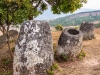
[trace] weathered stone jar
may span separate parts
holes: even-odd
[[[12,41],[15,41],[18,36],[18,32],[15,30],[11,30],[9,31],[10,41],[14,40]],[[7,43],[7,35],[5,34],[1,36],[0,37],[0,47],[1,47]]]
[[[93,23],[85,22],[81,24],[80,29],[82,31],[83,35],[83,40],[90,40],[94,39],[94,24]]]
[[[56,52],[57,56],[63,55],[62,54],[66,56],[70,59],[75,57],[80,53],[82,49],[81,50],[82,46],[82,42],[83,38],[81,31],[79,31],[73,28],[65,28],[62,32],[58,42],[57,53]]]
[[[47,70],[50,69],[50,68],[52,65],[54,61],[53,55],[52,44],[52,40],[51,35],[50,28],[48,23],[43,21],[37,21],[29,20],[31,21],[26,21],[23,23],[21,28],[20,31],[18,39],[16,43],[14,56],[13,69],[13,75],[47,75]]]

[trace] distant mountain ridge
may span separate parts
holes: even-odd
[[[75,14],[74,14],[67,16],[59,18],[56,19],[49,22],[50,25],[53,26],[57,25],[58,24],[62,24],[64,26],[77,25],[79,25],[83,22],[87,22],[85,21],[89,22],[100,21],[100,10],[95,10],[97,11],[92,11],[82,12]]]
[[[71,13],[63,14],[65,13],[57,14],[53,14],[50,7],[45,11],[43,12],[44,13],[35,18],[35,20],[51,20],[61,17],[67,16],[73,14]],[[84,12],[91,11],[95,11],[97,9],[90,9],[82,8],[77,10],[73,13],[76,14],[74,13]]]
[[[78,14],[69,15],[69,17],[75,17],[73,18],[79,17],[92,16],[97,16],[95,15],[100,16],[100,10],[95,10],[97,11],[92,11],[84,12],[76,13]]]

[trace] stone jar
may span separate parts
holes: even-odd
[[[50,28],[48,23],[43,21],[37,21],[29,20],[31,21],[27,21],[23,22],[23,23],[20,30],[19,36],[16,43],[14,55],[13,68],[13,75],[47,75],[48,72],[46,71],[49,70],[52,65],[54,61],[53,53],[52,44],[52,40]]]
[[[83,40],[90,40],[94,39],[94,24],[93,23],[85,22],[81,24],[80,29],[82,31],[83,35]]]
[[[62,55],[62,54],[67,56],[69,59],[74,58],[80,53],[82,49],[80,48],[82,48],[82,44],[83,38],[81,31],[77,30],[73,28],[65,28],[62,32],[59,39],[57,49],[57,53],[55,53],[59,56]]]
[[[10,30],[9,33],[10,39],[8,40],[13,41],[11,40],[15,41],[16,41],[16,40],[18,36],[18,32],[15,30]],[[7,42],[7,34],[3,34],[5,35],[1,35],[0,38],[0,48],[4,46]]]

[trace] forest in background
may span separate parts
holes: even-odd
[[[49,22],[50,26],[55,26],[59,24],[63,26],[74,26],[81,25],[82,22],[89,22],[100,21],[100,10],[96,11],[84,12],[80,13],[71,15],[59,18],[58,18],[54,20],[52,20]],[[96,28],[100,27],[100,23],[98,23],[97,25],[96,23]]]

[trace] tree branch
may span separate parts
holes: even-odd
[[[0,26],[0,31],[4,32],[3,31],[2,26],[1,28]]]
[[[43,0],[39,0],[38,4],[34,7],[36,10],[37,8],[41,2]]]

